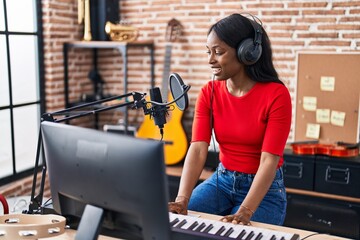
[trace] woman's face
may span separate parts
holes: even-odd
[[[235,75],[241,74],[244,69],[244,65],[240,63],[237,57],[236,49],[229,46],[224,42],[220,40],[215,32],[211,31],[207,38],[207,44],[208,62],[212,70],[212,74],[215,75],[216,79],[221,80],[226,80],[230,78],[234,78]]]

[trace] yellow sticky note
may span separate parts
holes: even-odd
[[[317,109],[316,112],[316,122],[319,123],[330,123],[330,109]]]
[[[316,111],[317,102],[317,98],[316,97],[304,96],[303,99],[303,106],[304,110],[311,111]]]
[[[322,76],[320,82],[320,89],[323,91],[334,91],[335,89],[335,77]]]
[[[306,137],[309,138],[315,139],[319,139],[320,133],[320,124],[313,124],[309,123],[307,124],[306,133]]]
[[[346,114],[345,112],[335,111],[331,111],[331,124],[338,126],[344,126],[345,118]]]

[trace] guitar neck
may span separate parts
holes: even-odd
[[[171,44],[167,44],[166,47],[164,62],[164,67],[162,81],[161,89],[161,93],[164,99],[162,100],[166,102],[167,102],[168,92],[168,88],[169,88],[168,84],[168,80],[170,73],[171,56],[172,46]]]

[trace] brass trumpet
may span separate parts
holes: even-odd
[[[131,42],[135,40],[138,36],[138,32],[137,28],[130,26],[126,26],[122,24],[114,24],[108,21],[107,21],[105,25],[105,31],[109,36],[112,41]]]
[[[90,14],[90,0],[78,0],[78,24],[84,24],[84,33],[83,40],[86,41],[91,41],[92,39],[91,27]]]

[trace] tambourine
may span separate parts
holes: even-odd
[[[65,231],[65,225],[66,221],[65,217],[59,215],[49,214],[45,215],[11,214],[8,214],[0,216],[0,240],[11,239],[23,240],[24,239],[31,239],[48,238],[57,236],[63,234]]]

